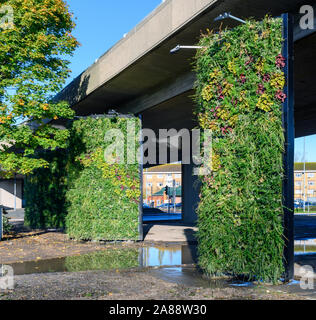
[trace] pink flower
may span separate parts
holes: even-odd
[[[256,92],[258,95],[262,95],[265,91],[265,89],[263,85],[264,84],[260,84],[259,83],[258,88]]]
[[[249,56],[249,60],[246,61],[245,66],[247,66],[252,63],[254,59],[253,58],[252,56]]]
[[[283,103],[284,103],[287,97],[287,95],[283,92],[280,90],[278,90],[275,96],[275,97]]]
[[[280,68],[284,68],[285,66],[285,59],[280,53],[276,58],[276,66]]]
[[[263,77],[263,82],[269,82],[270,80],[270,76],[267,72]]]
[[[243,84],[246,82],[246,78],[244,74],[241,74],[240,77],[239,81]]]
[[[238,98],[232,98],[231,101],[232,104],[236,106],[238,102],[237,99]]]

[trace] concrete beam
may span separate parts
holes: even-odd
[[[134,114],[138,114],[145,110],[160,104],[166,101],[193,89],[196,78],[195,73],[191,72],[180,76],[170,83],[160,88],[156,88],[152,92],[142,96],[123,105],[119,108],[120,112],[124,113],[130,112]]]
[[[166,0],[122,39],[102,56],[90,67],[85,71],[61,92],[56,99],[65,99],[70,100],[72,104],[75,104],[107,82],[111,79],[115,77],[142,57],[157,47],[184,25],[187,24],[202,12],[213,5],[220,0],[195,0],[185,1],[185,6],[183,0]]]

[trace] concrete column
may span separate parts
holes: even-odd
[[[196,211],[199,201],[199,196],[200,184],[198,180],[198,176],[193,176],[193,168],[194,168],[193,164],[182,164],[182,199],[183,207],[182,205],[183,222],[186,223],[195,224],[197,221],[197,216]]]

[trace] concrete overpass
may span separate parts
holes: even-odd
[[[190,50],[181,51],[178,55],[170,55],[169,51],[178,44],[189,45],[196,44],[201,32],[207,28],[218,28],[221,22],[214,22],[214,18],[220,14],[227,11],[241,18],[246,19],[250,17],[261,19],[267,14],[277,16],[285,12],[293,13],[296,17],[295,34],[295,111],[296,137],[316,133],[316,64],[314,60],[316,49],[316,35],[313,30],[303,31],[298,28],[299,12],[300,5],[307,4],[300,0],[166,0],[123,38],[63,90],[56,98],[67,100],[76,111],[78,115],[85,115],[105,113],[110,109],[114,109],[122,113],[131,113],[143,115],[143,127],[156,130],[164,128],[194,128],[194,123],[192,111],[194,107],[193,101],[191,97],[194,92],[195,75],[192,69],[191,62],[195,52]],[[191,173],[192,169],[191,165],[183,165],[184,221],[191,222],[195,221],[194,207],[197,202],[197,192],[194,188],[194,178]],[[233,27],[238,23],[232,20],[224,20],[224,26]]]

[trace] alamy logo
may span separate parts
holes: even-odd
[[[0,290],[13,290],[14,288],[14,271],[12,267],[7,265],[0,265]]]
[[[301,277],[300,282],[300,288],[304,290],[313,290],[314,288],[314,270],[312,266],[308,265],[303,265],[305,266],[301,266],[299,270],[299,273]]]
[[[159,129],[157,133],[151,129],[145,128],[140,130],[140,132],[136,132],[135,123],[133,119],[127,120],[127,130],[124,132],[118,129],[112,129],[107,131],[104,137],[107,146],[104,151],[104,159],[107,164],[142,164],[159,165],[181,161],[184,164],[192,164],[195,166],[193,175],[207,175],[211,173],[212,169],[212,130],[205,130],[202,132],[198,129],[189,130],[184,128],[178,131],[175,129]],[[141,141],[141,147],[136,149],[136,140]]]
[[[314,29],[314,8],[310,5],[303,5],[300,9],[300,14],[304,14],[303,15],[300,19],[299,25],[302,30],[312,29],[310,30]]]

